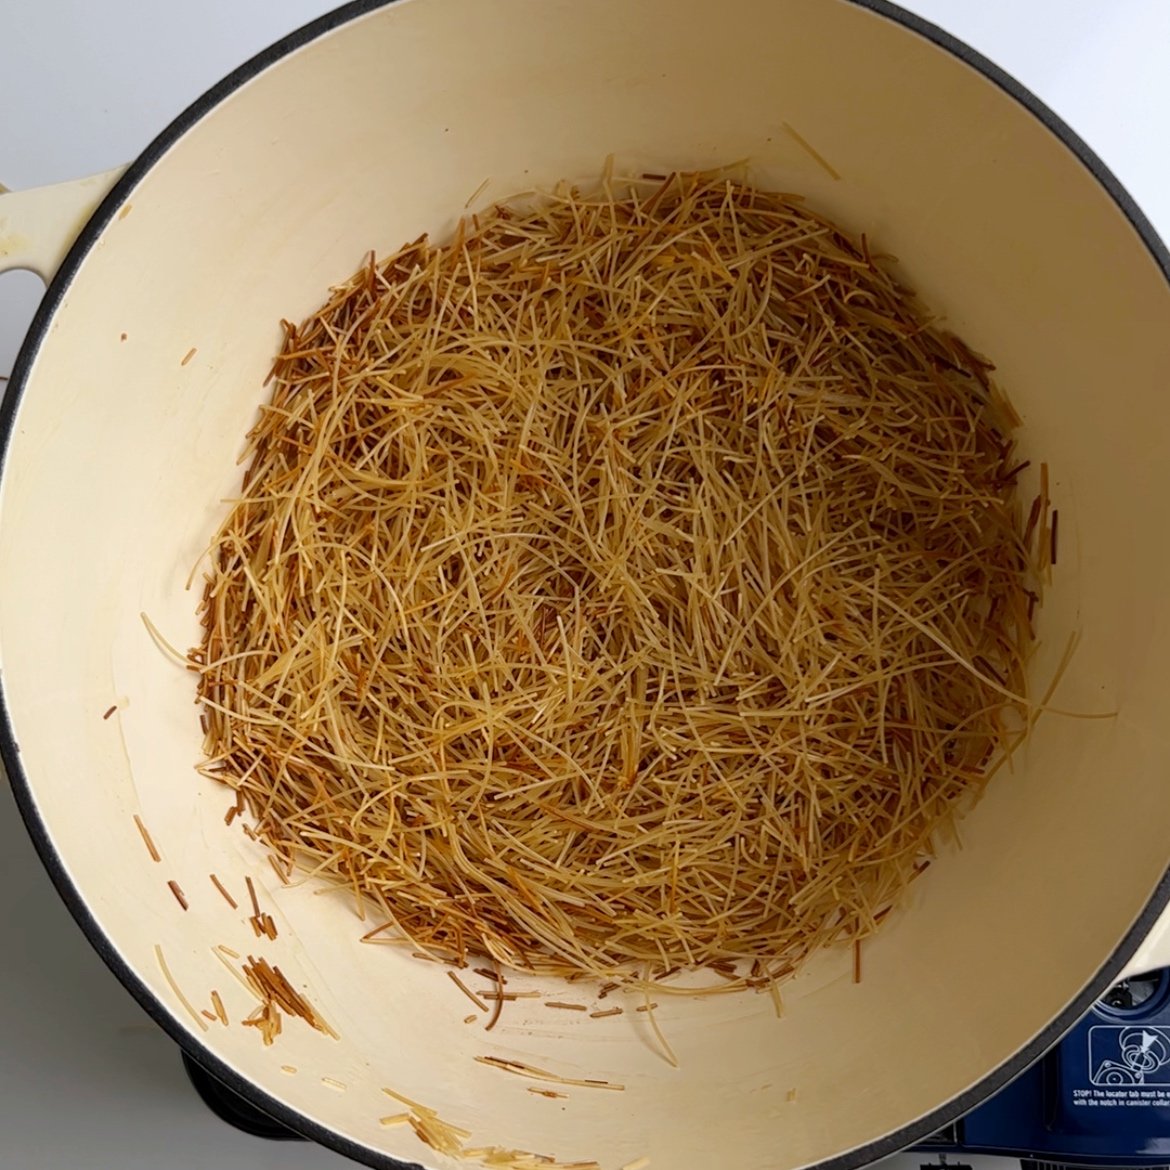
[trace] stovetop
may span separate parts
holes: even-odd
[[[106,970],[58,900],[21,826],[6,785],[0,780],[0,917],[5,943],[0,956],[0,1165],[7,1170],[335,1170],[353,1164],[315,1146],[249,1136],[221,1122],[193,1092],[174,1047]],[[186,104],[250,54],[335,5],[327,0],[205,0],[198,6],[146,0],[42,0],[38,5],[7,0],[0,44],[0,182],[17,189],[76,177],[130,160]],[[1161,148],[1170,135],[1170,77],[1163,48],[1170,43],[1170,3],[1153,0],[902,0],[912,9],[974,45],[1029,86],[1073,126],[1115,171],[1164,236],[1170,236],[1170,153]],[[6,374],[42,290],[34,276],[19,272],[0,277],[0,374]],[[981,1170],[1010,1170],[1003,1159],[946,1154],[948,1161]],[[911,1170],[939,1156],[909,1154],[890,1160],[890,1170]]]

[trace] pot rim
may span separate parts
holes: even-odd
[[[0,755],[23,821],[59,895],[97,953],[139,1004],[185,1053],[228,1088],[295,1133],[376,1170],[421,1170],[419,1163],[407,1163],[351,1139],[311,1119],[244,1078],[216,1054],[211,1045],[191,1034],[137,976],[90,912],[83,892],[75,885],[38,812],[31,779],[25,774],[0,675]],[[351,0],[280,39],[236,68],[194,101],[155,137],[121,176],[85,224],[47,288],[20,349],[0,409],[0,482],[28,375],[58,309],[85,258],[145,175],[188,130],[257,75],[320,36],[399,0]],[[1037,1035],[968,1090],[892,1133],[815,1164],[810,1170],[855,1170],[907,1148],[961,1118],[1023,1072],[1075,1025],[1119,976],[1170,901],[1169,867],[1134,924],[1079,994]],[[1027,88],[980,53],[932,23],[887,0],[841,0],[893,22],[927,40],[975,70],[1027,110],[1077,157],[1130,223],[1170,285],[1170,252],[1140,208],[1105,164],[1071,128]]]

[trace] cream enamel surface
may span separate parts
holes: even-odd
[[[473,1141],[619,1165],[646,1154],[663,1167],[734,1161],[745,1167],[801,1167],[885,1135],[964,1091],[1026,1043],[1088,982],[1134,921],[1170,861],[1165,683],[1167,554],[1155,537],[1170,521],[1162,447],[1169,422],[1170,289],[1132,227],[1073,155],[1021,107],[974,71],[895,24],[838,0],[731,1],[719,6],[720,27],[752,33],[713,37],[707,4],[406,0],[320,38],[253,80],[185,135],[127,196],[130,213],[111,222],[71,283],[28,380],[0,485],[0,656],[6,701],[38,808],[66,871],[128,963],[184,1026],[264,1091],[363,1146],[429,1165],[446,1165],[406,1128],[380,1129],[376,1119],[399,1108],[378,1091],[385,1083],[474,1132]],[[196,642],[195,595],[184,584],[239,477],[235,463],[283,318],[299,318],[372,247],[385,251],[424,230],[442,234],[486,177],[481,202],[566,176],[588,179],[611,151],[627,167],[708,166],[748,156],[757,182],[794,189],[901,258],[905,275],[970,343],[991,355],[1023,416],[1025,452],[1050,461],[1061,520],[1060,566],[1043,614],[1035,683],[1041,690],[1072,630],[1083,638],[1056,698],[1067,709],[1119,712],[1105,722],[1046,717],[1026,751],[963,826],[963,844],[925,877],[905,913],[865,950],[863,983],[852,984],[848,955],[827,955],[786,988],[782,1021],[766,996],[664,1001],[658,1015],[683,1065],[677,1072],[660,1060],[639,1017],[594,1021],[517,1002],[491,1035],[461,1022],[471,1007],[441,972],[392,949],[359,944],[360,924],[336,896],[280,887],[258,851],[222,822],[226,796],[192,772],[200,741],[190,676],[160,653],[139,619],[143,610],[180,649]],[[209,951],[216,942],[270,957],[306,992],[342,1037],[337,1042],[292,1022],[271,1050],[249,1029],[200,1031],[172,996],[153,957],[156,943],[196,1006],[217,986],[236,1019],[250,1004]],[[472,1061],[485,1053],[627,1085],[623,1094],[575,1089],[564,1103],[531,1096],[522,1081]],[[246,924],[245,872],[277,919],[279,940],[259,946]],[[784,130],[795,127],[843,177],[834,181]],[[152,864],[132,822],[140,812],[165,859]],[[216,871],[242,904],[234,914],[207,882]],[[164,883],[178,879],[191,903],[182,914]],[[289,164],[301,142],[313,142],[311,165]],[[426,50],[445,45],[442,71]]]
[[[0,272],[23,268],[34,272],[47,282],[56,272],[70,247],[90,216],[125,169],[119,167],[95,175],[46,187],[5,194],[0,203]]]

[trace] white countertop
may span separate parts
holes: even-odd
[[[0,785],[0,1112],[0,1166],[5,1170],[206,1170],[327,1170],[352,1164],[317,1147],[257,1140],[232,1130],[209,1113],[188,1085],[174,1045],[140,1010],[97,957],[60,903],[27,838],[6,785]],[[237,64],[275,39],[332,7],[328,0],[206,0],[197,5],[165,0],[3,0],[0,12],[0,182],[15,189],[72,178],[131,160],[175,114]],[[1170,80],[1165,58],[1170,41],[1170,0],[905,0],[906,6],[964,39],[1014,75],[1059,113],[1110,166],[1166,238],[1170,238]],[[25,272],[0,277],[0,373],[7,373],[41,292],[40,281]]]

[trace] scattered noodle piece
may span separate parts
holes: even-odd
[[[134,814],[133,819],[152,860],[157,863],[161,861],[161,857],[157,849],[149,832],[138,814]]]
[[[493,1030],[501,1017],[503,1004],[505,997],[508,993],[500,992],[496,992],[482,997],[486,1000],[493,1000],[491,1014],[489,1019],[485,1026],[485,1031],[489,1032]]]
[[[478,1148],[465,1148],[460,1156],[465,1159],[474,1159],[480,1161],[484,1166],[501,1170],[601,1170],[599,1164],[593,1161],[559,1162],[551,1156],[493,1146]]]
[[[184,911],[188,911],[189,907],[187,900],[181,888],[177,882],[173,880],[168,880],[167,885],[175,899]]]
[[[1024,531],[1023,542],[1026,547],[1031,548],[1033,535],[1040,516],[1043,505],[1043,499],[1038,494],[1032,501]]]
[[[271,942],[277,938],[277,930],[272,916],[260,908],[254,884],[251,876],[246,876],[245,881],[253,911],[249,921],[256,938],[267,937]]]
[[[263,997],[253,984],[248,981],[233,964],[229,959],[226,948],[217,947],[212,949],[212,953],[242,986],[258,1001],[263,1002]],[[232,957],[239,959],[238,953],[232,952]]]
[[[522,1077],[569,1086],[598,1088],[616,1091],[624,1091],[624,1085],[597,1079],[589,1079],[567,1078],[537,1067],[518,1062],[490,1056],[474,1056],[475,1061]]]
[[[487,1004],[467,986],[455,971],[449,970],[447,972],[448,976],[468,999],[478,1008],[485,1013],[489,1011]]]
[[[269,853],[268,860],[278,879],[281,883],[285,885],[289,884],[289,880],[287,875],[277,860],[274,854]]]
[[[620,1006],[607,1009],[597,1010],[590,1012],[590,1018],[597,1019],[612,1017],[623,1014],[623,1010]]]
[[[778,982],[774,977],[768,984],[768,991],[773,1003],[775,1014],[778,1019],[783,1018],[784,1014],[784,1008],[782,996]]]
[[[158,965],[165,979],[178,1000],[202,1031],[207,1032],[208,1025],[183,992],[174,978],[166,961],[161,946],[156,944],[154,949]]]
[[[491,181],[490,177],[484,179],[472,194],[468,198],[464,205],[465,208],[470,208],[471,206],[487,188]]]
[[[813,148],[811,144],[790,125],[786,122],[781,124],[786,132],[833,180],[838,181],[842,178],[841,174],[817,151]]]
[[[329,1076],[322,1076],[320,1079],[322,1084],[339,1091],[346,1091],[347,1087],[345,1083]]]
[[[211,990],[211,997],[215,1013],[218,1018],[223,1025],[229,1026],[230,1021],[220,995],[217,990]]]
[[[587,1005],[556,1001],[546,1001],[544,1006],[550,1008],[580,1012],[584,1012],[588,1010]]]
[[[441,1153],[453,1156],[462,1155],[465,1140],[471,1136],[469,1131],[462,1129],[443,1120],[432,1110],[415,1111],[409,1115],[408,1122],[419,1138],[426,1144]]]
[[[655,1011],[658,1005],[650,1001],[649,982],[645,988],[645,1001],[644,1008],[652,1030],[658,1042],[662,1055],[671,1066],[677,1069],[679,1064],[676,1054],[666,1038],[659,1024]]]
[[[160,650],[178,664],[193,670],[197,669],[190,658],[180,653],[170,642],[166,640],[150,618],[145,612],[140,612],[140,618],[152,639]]]
[[[408,1112],[395,1114],[381,1118],[379,1124],[386,1127],[408,1124],[425,1144],[445,1155],[467,1161],[480,1161],[484,1166],[507,1170],[602,1170],[597,1162],[589,1161],[559,1162],[551,1156],[494,1146],[472,1147],[465,1144],[472,1135],[469,1131],[443,1120],[436,1111],[384,1086],[382,1092],[410,1108]],[[565,1095],[545,1092],[544,1095],[561,1096]]]
[[[435,1111],[384,1086],[382,1092],[410,1108],[410,1113],[403,1115],[422,1142],[443,1153],[456,1157],[462,1150],[465,1139],[471,1136],[470,1132],[443,1121]]]
[[[252,1022],[263,1029],[273,1027],[278,1032],[281,1011],[303,1020],[315,1029],[337,1039],[338,1035],[303,996],[290,984],[279,968],[271,965],[264,959],[249,956],[243,967],[243,976],[247,984],[261,1001],[261,1014]],[[271,1043],[269,1032],[265,1031],[265,1043]]]
[[[210,880],[220,894],[231,907],[233,909],[238,909],[238,904],[234,898],[224,886],[218,877],[214,873],[209,875]]]
[[[255,1027],[260,1033],[266,1047],[272,1045],[277,1037],[282,1031],[282,1016],[274,1001],[268,1000],[260,1005],[254,1012],[242,1021],[243,1025],[249,1027]]]
[[[389,1097],[403,1104],[408,1106],[413,1110],[425,1110],[427,1107],[412,1099],[403,1095],[398,1092],[387,1087],[382,1087],[382,1092]]]

